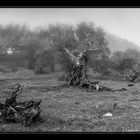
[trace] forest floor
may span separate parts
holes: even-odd
[[[3,104],[9,93],[7,89],[17,83],[21,84],[23,86],[23,90],[22,94],[17,97],[17,101],[26,101],[32,99],[41,99],[42,101],[40,106],[42,111],[41,115],[44,120],[43,123],[34,124],[29,127],[26,127],[20,124],[9,123],[5,124],[0,122],[0,132],[131,132],[140,131],[140,83],[134,83],[134,86],[128,86],[129,82],[112,78],[107,77],[103,78],[95,77],[90,76],[90,80],[97,80],[105,84],[105,86],[115,89],[126,88],[128,91],[117,91],[113,92],[109,91],[99,92],[89,92],[88,93],[86,89],[82,89],[78,87],[63,87],[63,81],[58,80],[58,77],[64,73],[52,73],[44,75],[45,74],[36,75],[33,71],[24,69],[11,73],[0,73],[0,102]],[[111,113],[113,116],[103,116],[107,113]],[[113,107],[114,103],[118,103],[115,109]]]

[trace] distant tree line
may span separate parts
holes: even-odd
[[[51,24],[47,27],[41,27],[37,29],[32,30],[26,25],[11,24],[4,26],[0,25],[0,61],[8,60],[6,59],[9,58],[14,61],[22,60],[26,60],[28,69],[33,69],[37,74],[45,73],[45,69],[50,69],[51,72],[55,71],[55,66],[60,65],[62,70],[68,71],[73,65],[69,57],[64,50],[65,47],[70,50],[73,54],[77,55],[77,52],[81,51],[90,46],[92,48],[98,47],[98,51],[100,51],[100,55],[95,51],[89,51],[87,55],[88,55],[88,66],[92,68],[96,72],[100,73],[104,75],[109,74],[112,68],[113,69],[121,73],[126,69],[139,69],[140,54],[137,50],[129,49],[123,52],[122,51],[118,51],[111,54],[111,50],[108,48],[108,44],[105,38],[105,34],[104,30],[100,27],[95,27],[93,23],[81,22],[75,26],[64,24]],[[96,43],[96,45],[93,44]]]

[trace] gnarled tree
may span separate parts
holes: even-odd
[[[67,81],[69,85],[74,85],[89,88],[96,89],[98,88],[96,83],[93,83],[88,80],[87,73],[87,66],[89,58],[89,53],[93,53],[98,54],[98,57],[100,57],[100,55],[102,52],[102,47],[101,49],[98,45],[98,43],[95,36],[92,36],[92,34],[87,34],[87,37],[83,40],[82,44],[83,43],[85,47],[81,52],[80,50],[77,56],[76,56],[66,48],[64,48],[65,52],[70,56],[71,60],[72,61],[74,65],[73,65],[72,69],[69,70],[66,76],[66,81]]]

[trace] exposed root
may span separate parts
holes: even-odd
[[[113,91],[113,92],[116,91],[124,91],[128,90],[124,88],[118,89],[112,89],[103,85],[101,85],[100,86],[99,81],[92,82],[88,80],[87,72],[86,67],[85,65],[75,65],[71,71],[67,74],[66,79],[65,79],[67,84],[71,86],[78,86],[84,88],[86,88],[88,92],[89,91]]]

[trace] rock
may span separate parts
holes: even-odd
[[[97,84],[94,86],[96,87],[96,91],[100,90],[99,89],[99,85]]]
[[[112,113],[107,113],[102,116],[108,117],[112,117]]]
[[[99,105],[94,106],[97,108],[99,108]]]

